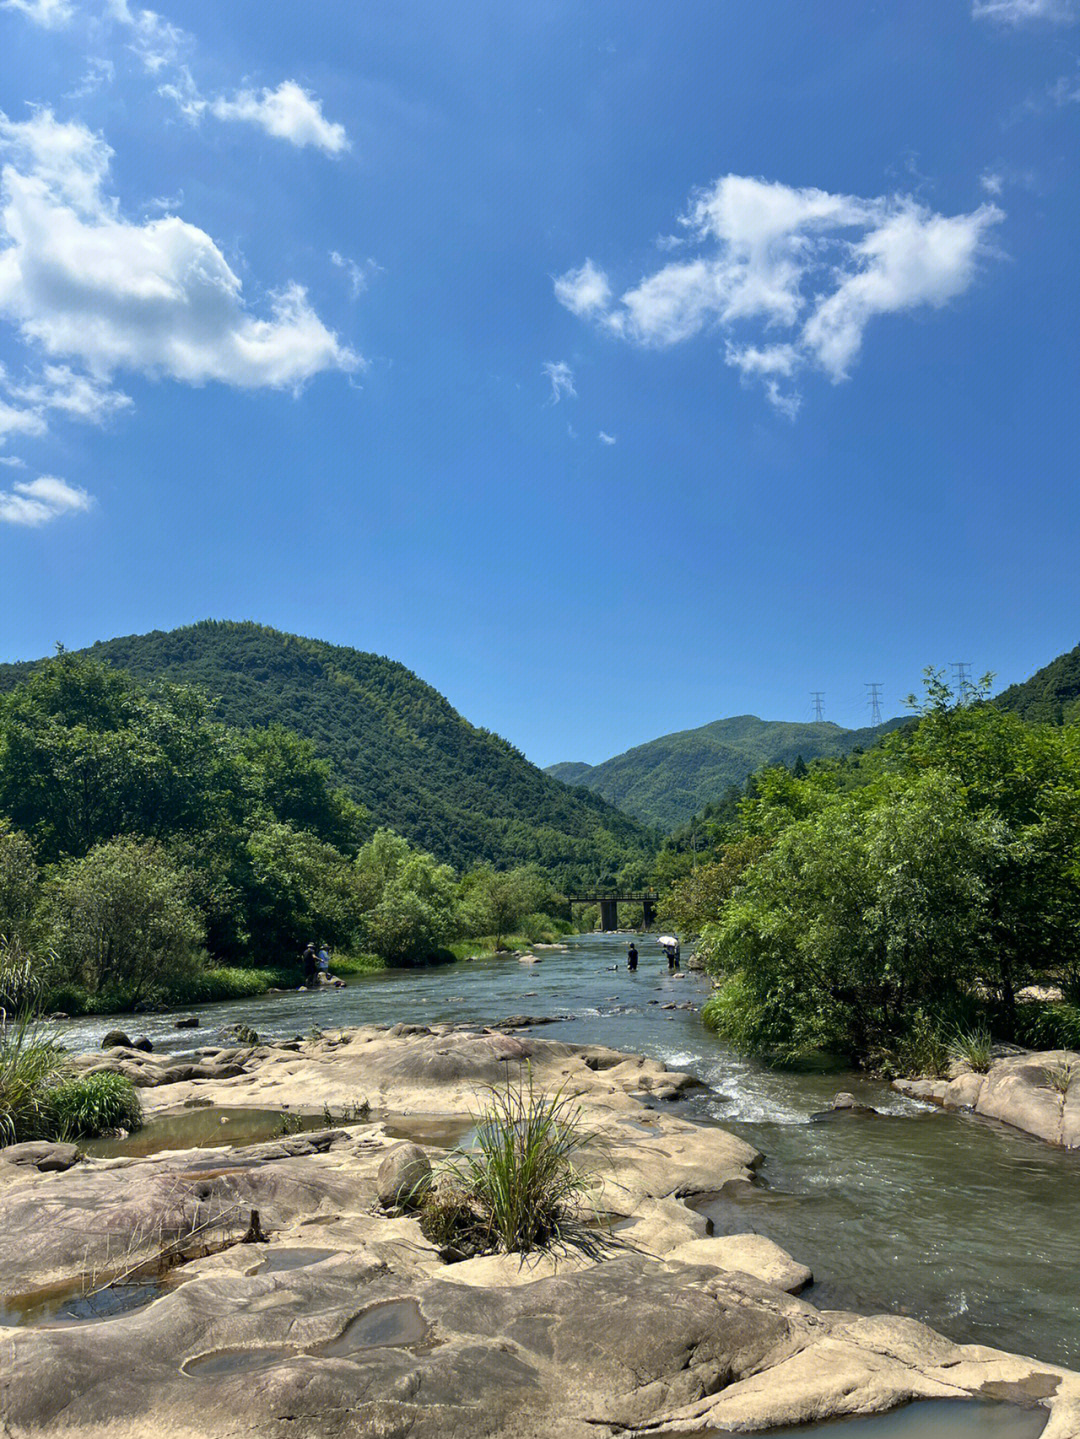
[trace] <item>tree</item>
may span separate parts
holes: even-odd
[[[894,779],[839,798],[816,814],[794,823],[747,873],[745,883],[706,932],[704,949],[710,966],[728,983],[727,1000],[720,999],[721,1029],[740,1045],[788,1060],[822,1048],[863,1060],[890,1043],[919,1009],[929,1005],[941,1013],[968,993],[977,975],[977,958],[988,932],[990,909],[986,877],[1001,839],[992,817],[969,815],[962,789],[949,775],[929,774],[913,779]]]
[[[170,974],[190,965],[204,938],[201,922],[190,902],[190,882],[158,842],[125,837],[97,845],[85,856],[66,861],[57,868],[48,885],[47,904],[52,940],[61,974],[96,995],[108,992],[130,1006],[156,989],[167,988]]]
[[[450,941],[457,933],[457,887],[452,870],[423,852],[411,849],[407,841],[389,831],[381,828],[357,855],[356,868],[363,909],[366,941],[373,951],[393,964],[414,964],[430,957]]]
[[[31,844],[27,837],[0,818],[0,934],[10,943],[27,949],[31,945],[38,894],[38,869]]]

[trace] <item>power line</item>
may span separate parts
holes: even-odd
[[[815,722],[821,722],[824,720],[823,707],[823,700],[824,692],[817,691],[810,692],[814,702],[815,711],[814,716]]]
[[[867,702],[871,709],[872,724],[876,726],[882,724],[881,699],[882,684],[878,683],[869,683],[864,686],[870,691]]]

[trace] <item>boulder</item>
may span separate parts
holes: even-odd
[[[37,1142],[25,1142],[0,1149],[0,1160],[11,1165],[31,1167],[41,1172],[64,1172],[77,1163],[80,1157],[77,1147],[69,1143]]]
[[[735,1271],[752,1275],[766,1284],[789,1293],[797,1293],[813,1281],[812,1272],[773,1241],[760,1234],[748,1233],[695,1239],[681,1245],[666,1255],[668,1262],[705,1265],[726,1271]]]
[[[198,1028],[200,1022],[197,1014],[183,1017],[175,1022],[174,1028],[178,1029],[187,1029]]]
[[[414,1143],[405,1141],[390,1151],[379,1166],[377,1178],[379,1204],[386,1209],[409,1208],[415,1206],[419,1197],[431,1182],[432,1168],[425,1151]]]
[[[119,1030],[111,1030],[104,1035],[101,1041],[100,1048],[105,1049],[120,1047],[129,1048],[133,1047],[131,1038],[123,1031]]]
[[[141,1036],[134,1041],[131,1047],[142,1052],[152,1052],[154,1047],[152,1041],[146,1036]]]

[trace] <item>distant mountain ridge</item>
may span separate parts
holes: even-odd
[[[652,855],[658,840],[643,825],[614,809],[599,794],[569,788],[540,770],[503,739],[466,721],[440,693],[397,662],[369,653],[288,634],[251,623],[206,621],[180,629],[99,641],[84,653],[146,679],[194,685],[215,701],[214,715],[227,724],[242,727],[280,723],[307,738],[330,764],[334,781],[368,809],[376,823],[387,825],[459,869],[487,860],[499,866],[536,862],[568,884],[617,871],[630,855]],[[0,665],[0,692],[26,679],[36,662]]]
[[[589,788],[637,819],[669,830],[690,819],[710,802],[717,800],[732,783],[738,785],[762,765],[782,762],[792,766],[800,755],[806,761],[825,755],[840,755],[872,745],[884,734],[907,721],[902,717],[862,729],[847,729],[829,722],[766,721],[749,714],[714,721],[698,728],[662,736],[594,766],[576,762],[562,762],[548,767],[546,772],[568,784]]]

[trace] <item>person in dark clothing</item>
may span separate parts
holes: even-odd
[[[627,954],[628,970],[633,971],[637,971],[639,955],[635,944],[631,941]]]
[[[310,989],[315,983],[318,966],[318,958],[314,943],[309,943],[304,951],[302,958],[304,985]]]
[[[680,944],[676,942],[674,949],[672,968],[676,970],[680,970],[680,961],[681,953]]]
[[[676,966],[677,946],[668,944],[665,948],[669,970],[674,970]]]

